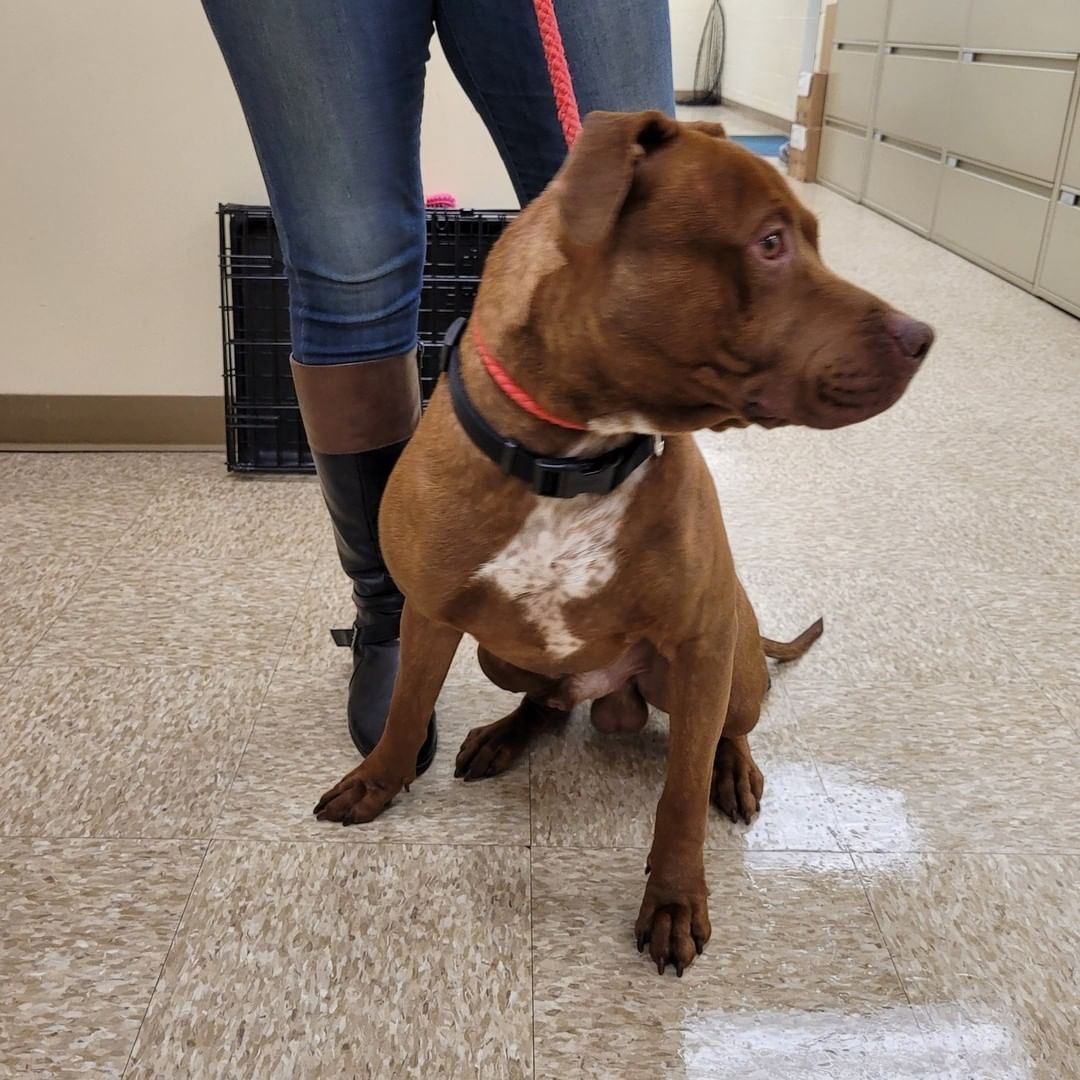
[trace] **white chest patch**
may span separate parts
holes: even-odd
[[[642,479],[651,465],[641,466],[612,493],[605,496],[582,495],[571,499],[537,498],[536,504],[516,534],[498,554],[476,571],[476,578],[490,581],[506,595],[524,606],[526,618],[540,630],[548,653],[557,659],[569,657],[586,644],[569,629],[565,614],[566,604],[595,595],[613,579],[617,568],[619,529]]]

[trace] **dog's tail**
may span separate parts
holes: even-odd
[[[782,663],[795,660],[804,655],[816,640],[822,635],[824,627],[823,619],[819,619],[790,642],[779,642],[762,637],[761,642],[766,656]]]

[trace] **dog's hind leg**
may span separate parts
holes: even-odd
[[[733,669],[731,690],[722,734],[715,751],[711,795],[711,800],[718,810],[733,821],[749,823],[759,810],[765,779],[753,759],[747,737],[759,721],[762,704],[769,685],[769,675],[752,606],[740,587],[737,606],[739,627]]]
[[[489,679],[502,689],[526,694],[517,708],[507,716],[469,731],[459,750],[455,765],[455,776],[470,781],[494,776],[508,769],[523,753],[532,739],[542,731],[558,725],[569,715],[568,711],[546,705],[545,700],[559,687],[559,681],[525,670],[500,659],[481,646],[477,653],[479,665]]]
[[[539,700],[554,692],[560,681],[518,667],[497,657],[482,646],[478,646],[477,657],[480,668],[490,681],[503,690],[516,693],[524,693]]]
[[[593,701],[590,710],[590,718],[593,725],[597,730],[605,734],[640,731],[648,721],[648,706],[635,681],[631,680],[618,689]]]
[[[470,730],[462,744],[455,763],[455,776],[470,781],[491,777],[507,770],[521,755],[536,736],[543,731],[561,725],[569,717],[569,712],[548,706],[527,695],[512,713],[494,722]]]
[[[715,753],[711,793],[711,800],[718,810],[734,822],[750,823],[759,810],[764,786],[764,777],[752,757],[747,736],[730,737],[725,735],[720,739]]]

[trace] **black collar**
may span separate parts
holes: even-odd
[[[459,318],[449,328],[441,350],[440,371],[447,373],[452,404],[459,422],[477,448],[500,467],[505,474],[522,480],[538,495],[557,498],[572,498],[582,494],[605,495],[613,491],[640,466],[663,451],[662,437],[637,434],[626,444],[594,458],[548,457],[536,454],[515,440],[499,435],[480,414],[467,394],[460,366],[460,341],[466,325],[465,318]]]

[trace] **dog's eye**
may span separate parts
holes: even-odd
[[[778,231],[773,231],[761,238],[758,242],[761,254],[767,259],[775,259],[784,252],[784,241],[782,232]]]

